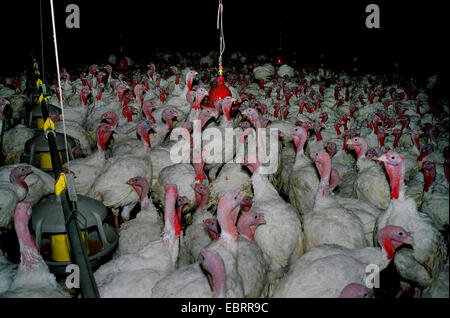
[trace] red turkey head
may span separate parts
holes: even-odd
[[[147,119],[152,121],[154,122],[155,120],[152,114],[152,110],[156,107],[156,102],[153,100],[147,100],[143,102],[142,106],[142,110],[144,113]]]
[[[130,179],[126,182],[127,184],[131,185],[138,195],[141,201],[148,197],[149,190],[149,186],[148,182],[145,178],[138,176],[139,177],[134,177]]]
[[[428,192],[430,188],[430,187],[434,180],[436,175],[436,168],[434,163],[429,161],[424,161],[422,164],[422,166],[424,174],[424,182],[425,180],[424,187],[424,192]]]
[[[253,203],[252,197],[248,196],[244,196],[241,202],[241,207],[243,208],[244,212],[248,212],[251,208]]]
[[[145,86],[142,84],[136,84],[134,88],[134,93],[136,97],[140,100],[142,106],[143,100],[143,93],[145,90]]]
[[[206,206],[209,200],[210,190],[207,186],[202,183],[196,183],[191,187],[193,188],[196,201],[197,208]]]
[[[355,151],[357,154],[357,160],[358,160],[364,156],[365,156],[366,153],[368,148],[367,142],[361,137],[354,137],[348,139],[347,144],[352,145],[355,150]]]
[[[222,101],[222,103],[221,104],[223,113],[225,114],[228,121],[232,121],[231,120],[230,112],[232,104],[236,101],[236,99],[230,96],[226,96]]]
[[[317,141],[321,141],[322,139],[322,137],[320,131],[322,128],[326,128],[325,124],[322,122],[314,122],[314,129],[317,139]]]
[[[240,209],[240,203],[242,199],[242,193],[240,189],[236,189],[236,190],[228,192],[219,200],[217,211],[217,215],[219,223],[222,229],[222,234],[225,232],[229,234],[235,241],[238,239],[238,232],[236,227],[236,223],[237,219]]]
[[[198,118],[201,122],[201,128],[203,128],[210,118],[214,115],[213,110],[212,108],[204,108],[200,113]]]
[[[198,110],[200,107],[200,105],[204,98],[208,95],[208,91],[205,89],[201,87],[195,91],[195,101],[193,105],[192,106],[193,109]]]
[[[150,135],[149,137],[150,131],[150,130],[155,128],[155,126],[153,122],[149,120],[142,120],[137,124],[136,128],[138,135],[145,141],[149,148],[151,148]]]
[[[87,88],[82,88],[81,93],[81,98],[83,102],[84,105],[87,106],[87,98],[90,93],[89,89]]]
[[[219,234],[220,234],[219,230],[219,226],[217,220],[215,219],[210,218],[203,221],[206,228],[212,239],[213,240],[215,240],[219,238]]]
[[[188,89],[188,91],[191,91],[192,87],[192,85],[194,78],[198,73],[194,70],[190,70],[186,75],[186,85]]]
[[[98,146],[104,151],[106,150],[106,144],[110,137],[113,131],[112,127],[108,124],[104,123],[105,124],[100,124],[97,129],[96,135],[97,139]]]
[[[16,166],[10,173],[9,179],[12,184],[16,184],[19,185],[25,189],[28,194],[28,186],[25,180],[26,177],[33,172],[32,168],[29,166]]]
[[[434,151],[433,146],[430,144],[426,144],[426,145],[422,147],[419,157],[415,160],[417,161],[422,161],[423,159]]]
[[[238,230],[240,234],[245,236],[251,241],[249,242],[254,242],[254,235],[257,227],[262,224],[266,224],[263,213],[259,213],[253,212],[249,211],[251,212],[246,212],[242,213],[238,220],[237,225]]]
[[[400,191],[403,187],[404,183],[405,170],[405,166],[404,157],[398,153],[392,152],[388,152],[383,154],[377,159],[383,162],[390,179],[391,195],[391,199],[399,199]]]
[[[123,115],[126,117],[128,122],[131,122],[133,120],[132,115],[137,114],[138,114],[138,109],[135,107],[130,105],[126,105],[122,110]]]
[[[382,246],[384,250],[387,254],[387,258],[390,259],[394,258],[396,249],[402,245],[405,244],[413,245],[414,243],[412,236],[412,232],[408,232],[403,228],[399,226],[388,225],[379,231],[378,236],[378,243]]]
[[[101,115],[101,120],[104,120],[110,124],[113,129],[117,126],[118,122],[118,117],[116,113],[111,111],[109,111]]]
[[[167,108],[163,110],[162,114],[162,118],[168,125],[168,129],[170,132],[173,128],[173,117],[174,119],[177,115],[177,112],[174,110],[170,108]]]
[[[332,142],[327,142],[326,147],[327,152],[329,155],[331,159],[335,154],[337,150],[337,146],[336,143]]]
[[[352,283],[348,285],[341,291],[339,298],[373,298],[373,292],[369,290],[364,286],[360,284],[354,283]]]
[[[304,128],[300,126],[301,127],[295,127],[290,130],[290,134],[293,139],[294,143],[296,147],[296,154],[298,154],[300,150],[302,152],[306,141],[308,136],[307,130]]]

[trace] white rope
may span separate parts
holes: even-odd
[[[219,45],[220,49],[219,60],[219,68],[221,71],[222,67],[222,56],[225,49],[225,44],[223,28],[223,7],[222,0],[219,0],[218,12],[217,17],[217,29],[220,29],[220,34]]]
[[[42,79],[45,83],[45,77],[44,60],[44,53],[43,36],[43,30],[42,13],[42,0],[40,0],[40,23],[41,41],[41,55],[42,73]]]
[[[55,51],[56,62],[57,72],[57,77],[59,89],[60,102],[61,110],[62,110],[63,124],[64,137],[66,154],[68,169],[69,167],[69,161],[70,161],[67,143],[66,127],[65,125],[64,108],[63,104],[62,87],[60,78],[59,61],[58,55],[57,42],[55,24],[54,13],[53,0],[50,0],[51,7],[52,23],[53,31],[53,35]]]

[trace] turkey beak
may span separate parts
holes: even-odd
[[[375,160],[379,161],[386,162],[386,158],[384,156],[380,156],[380,157],[375,158]]]
[[[414,240],[412,236],[410,236],[414,233],[412,232],[408,232],[407,235],[409,235],[407,239],[404,242],[404,244],[408,244],[412,246],[414,245]]]
[[[265,217],[263,217],[260,223],[260,225],[263,224],[267,224],[266,220],[263,218]]]
[[[348,141],[347,139],[346,145],[352,145],[350,138]]]

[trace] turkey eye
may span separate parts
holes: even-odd
[[[399,232],[399,235],[402,236],[403,234],[403,232]]]
[[[394,155],[393,157],[392,155],[391,159],[395,159]]]
[[[257,219],[257,216],[255,216],[254,219]]]

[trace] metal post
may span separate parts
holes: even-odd
[[[81,232],[76,217],[73,212],[73,203],[69,199],[67,189],[64,189],[59,195],[63,210],[69,242],[71,249],[71,258],[75,264],[79,265],[80,273],[80,282],[82,297],[87,298],[96,298],[100,297],[90,263],[86,252],[85,245],[82,239]],[[50,151],[51,160],[55,179],[58,179],[62,171],[62,169],[58,154],[55,138],[55,134],[49,132],[47,135]],[[41,102],[41,108],[44,120],[45,122],[49,116],[47,105],[44,99]],[[39,95],[43,93],[42,84],[39,88]]]

